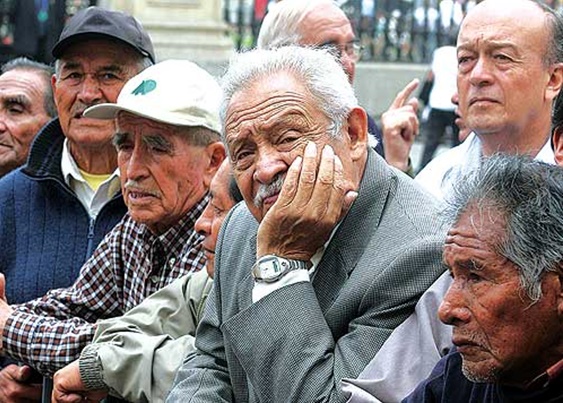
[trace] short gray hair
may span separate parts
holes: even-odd
[[[530,156],[521,156],[498,154],[484,160],[481,168],[468,175],[456,184],[453,196],[447,200],[448,206],[445,212],[449,219],[456,222],[464,212],[473,207],[483,210],[490,209],[500,213],[504,219],[505,233],[497,246],[497,252],[515,264],[519,271],[521,287],[532,301],[536,302],[541,298],[542,292],[541,285],[544,273],[560,271],[563,259],[563,168],[553,165],[531,160]]]
[[[52,118],[57,115],[57,110],[55,105],[51,83],[51,77],[53,73],[53,68],[43,63],[31,60],[25,57],[18,57],[5,63],[1,69],[1,74],[16,70],[33,72],[38,74],[42,79],[44,86],[44,96],[43,94],[44,102],[44,109],[47,115]]]
[[[284,0],[272,5],[270,10],[266,15],[261,26],[257,41],[257,47],[261,49],[271,49],[282,46],[293,45],[299,45],[302,37],[299,27],[305,16],[320,5],[331,4],[338,7],[333,0]]]
[[[211,144],[217,142],[221,141],[220,135],[216,132],[212,130],[202,126],[177,126],[180,133],[184,135],[188,144],[198,147],[206,147]]]
[[[270,50],[255,50],[238,54],[231,62],[228,70],[222,80],[222,84],[224,96],[220,112],[220,116],[224,127],[227,109],[234,94],[247,88],[249,84],[261,78],[283,72],[289,73],[305,86],[321,111],[332,122],[328,134],[334,137],[340,136],[340,131],[353,108],[359,105],[353,89],[341,66],[328,51],[296,46],[287,46]]]

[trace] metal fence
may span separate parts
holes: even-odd
[[[428,63],[435,48],[455,41],[459,26],[464,16],[480,0],[341,0],[337,1],[350,20],[354,29],[364,48],[362,60],[367,61],[418,63]],[[231,28],[233,39],[237,49],[248,49],[254,46],[260,25],[269,4],[276,0],[224,0],[224,18]],[[563,0],[547,0],[546,3],[554,8],[562,9]]]

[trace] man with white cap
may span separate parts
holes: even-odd
[[[106,237],[83,267],[77,280],[71,287],[51,291],[42,298],[17,306],[8,305],[4,296],[4,279],[0,275],[0,324],[2,353],[27,363],[47,376],[76,359],[84,346],[92,339],[98,319],[118,316],[137,305],[146,297],[184,274],[198,271],[204,267],[205,260],[201,244],[202,238],[194,229],[194,223],[206,206],[209,182],[225,158],[225,149],[219,138],[220,127],[218,113],[221,91],[215,80],[206,72],[191,62],[170,60],[150,67],[127,82],[120,93],[116,104],[102,104],[91,107],[84,114],[91,118],[116,119],[117,130],[113,140],[117,150],[122,192],[129,212]]]
[[[195,335],[197,326],[203,314],[207,298],[212,286],[217,238],[222,224],[231,208],[243,198],[234,179],[229,160],[225,159],[211,182],[209,189],[210,202],[195,224],[195,229],[204,236],[203,246],[207,258],[206,270],[181,277],[149,297],[122,316],[99,321],[93,342],[84,348],[79,359],[55,373],[52,401],[60,403],[74,402],[79,395],[82,399],[97,400],[106,397],[111,391],[110,400],[117,396],[129,402],[163,402],[171,387],[176,373],[184,357],[195,350]]]

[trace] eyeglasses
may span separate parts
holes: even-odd
[[[362,55],[363,47],[358,40],[354,40],[343,45],[339,45],[335,43],[326,43],[318,46],[318,48],[326,50],[338,59],[342,59],[344,53],[354,62],[359,61]]]

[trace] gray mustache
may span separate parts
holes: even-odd
[[[269,197],[279,193],[281,191],[282,187],[285,177],[285,175],[280,173],[273,179],[273,181],[266,185],[263,184],[259,186],[258,190],[253,202],[257,207],[261,207],[264,200]]]

